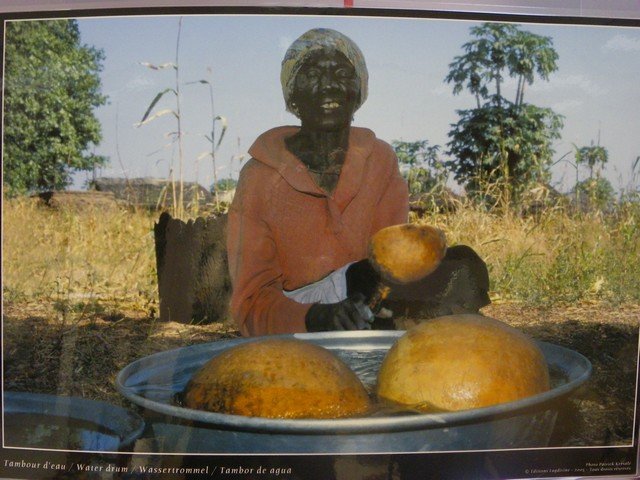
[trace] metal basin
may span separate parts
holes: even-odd
[[[144,422],[139,415],[111,404],[75,397],[58,396],[24,392],[12,392],[4,391],[4,443],[6,447],[21,447],[43,449],[96,451],[101,452],[115,452],[125,450],[132,446],[135,440],[141,436],[145,426]]]
[[[518,401],[472,410],[438,414],[404,414],[331,420],[284,420],[237,416],[189,409],[176,405],[174,395],[183,390],[191,376],[210,358],[235,345],[258,340],[256,337],[202,344],[159,353],[133,362],[121,371],[116,380],[118,389],[124,396],[157,418],[151,424],[159,451],[182,453],[370,453],[502,449],[542,447],[547,445],[555,422],[558,400],[568,395],[588,379],[591,373],[591,363],[577,352],[545,342],[539,342],[552,374],[552,390]],[[285,335],[279,337],[301,339],[328,348],[343,358],[369,388],[373,388],[379,367],[388,349],[404,331],[359,331]]]

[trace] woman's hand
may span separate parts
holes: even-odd
[[[381,277],[367,259],[363,259],[350,265],[347,269],[345,274],[347,286],[347,296],[350,297],[358,293],[362,294],[366,303],[369,303],[375,295],[380,287]]]
[[[313,304],[305,316],[305,324],[308,332],[313,332],[339,330],[357,330],[370,329],[374,317],[371,311],[365,303],[365,297],[362,293],[357,293],[352,296],[340,302],[331,304]]]

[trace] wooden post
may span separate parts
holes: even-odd
[[[163,212],[154,227],[160,307],[160,320],[184,323],[209,323],[230,321],[229,304],[231,289],[226,249],[226,234],[227,216],[223,215],[218,217],[200,218],[186,222],[172,218],[169,213]]]

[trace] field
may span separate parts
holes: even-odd
[[[159,214],[125,209],[119,206],[50,209],[31,199],[5,199],[3,206],[3,322],[4,389],[73,395],[129,406],[113,387],[116,373],[133,360],[162,350],[238,336],[231,322],[208,325],[188,325],[160,322],[157,317],[158,307],[153,228]],[[492,303],[483,313],[516,326],[539,340],[552,342],[581,352],[594,364],[592,379],[563,406],[552,442],[559,445],[617,445],[630,443],[634,411],[640,305],[640,207],[630,202],[610,212],[571,213],[561,207],[549,207],[528,217],[513,211],[490,212],[466,203],[452,213],[424,213],[411,220],[435,225],[445,230],[450,244],[465,243],[476,249],[489,265]]]

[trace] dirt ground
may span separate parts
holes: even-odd
[[[4,390],[24,391],[77,396],[105,401],[130,408],[134,408],[116,390],[114,383],[117,373],[133,360],[158,352],[184,346],[236,337],[238,333],[232,327],[219,324],[205,326],[162,323],[151,314],[131,307],[130,311],[98,309],[63,314],[51,304],[8,303],[4,305],[3,322]],[[484,314],[501,320],[521,329],[533,337],[578,351],[592,362],[593,372],[591,379],[569,399],[563,402],[551,443],[555,446],[574,446],[625,445],[632,441],[638,357],[638,333],[640,318],[640,305],[613,307],[597,304],[543,308],[533,308],[511,303],[497,303],[483,309]]]

